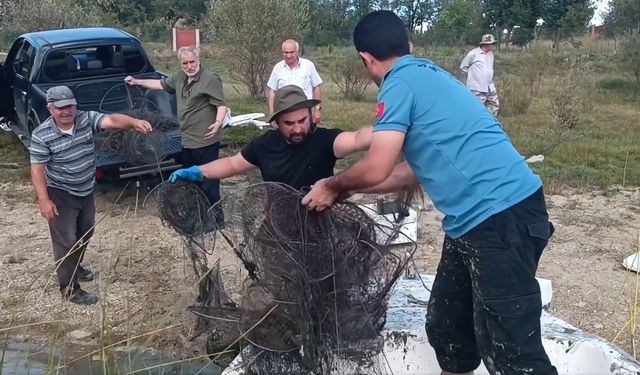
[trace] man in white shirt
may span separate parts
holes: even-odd
[[[284,59],[275,65],[267,84],[269,89],[268,96],[268,106],[269,116],[274,112],[274,100],[276,92],[283,87],[289,85],[295,85],[301,88],[309,100],[314,99],[322,101],[322,91],[321,86],[323,82],[318,73],[314,64],[310,60],[299,57],[299,44],[295,40],[289,39],[282,43],[282,50]],[[314,109],[313,118],[314,124],[320,124],[321,120],[321,105],[318,104]]]
[[[467,86],[494,116],[497,116],[499,109],[499,103],[498,96],[493,79],[493,71],[494,58],[493,51],[497,42],[492,34],[487,34],[482,37],[478,47],[470,51],[465,57],[460,65],[460,69],[467,74]]]

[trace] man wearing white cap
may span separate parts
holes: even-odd
[[[121,114],[107,115],[92,111],[78,111],[75,96],[67,86],[57,86],[48,89],[46,96],[47,106],[51,116],[33,131],[30,148],[31,172],[32,183],[36,191],[38,204],[42,216],[48,220],[58,280],[63,298],[76,304],[91,305],[97,303],[98,297],[81,289],[79,283],[94,280],[94,273],[80,265],[87,245],[92,235],[95,221],[94,187],[95,181],[95,147],[93,135],[96,131],[126,129],[132,129],[146,134],[152,130],[149,122]]]
[[[467,74],[467,86],[494,116],[497,116],[499,109],[499,103],[498,96],[493,79],[494,71],[493,67],[494,63],[494,57],[493,52],[495,48],[496,40],[492,34],[487,34],[482,37],[478,47],[470,51],[463,60],[459,68]]]

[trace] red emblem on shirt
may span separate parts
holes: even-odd
[[[377,106],[376,117],[379,119],[383,117],[385,108],[384,102],[380,102],[382,103],[378,103]]]

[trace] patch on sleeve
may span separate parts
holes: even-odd
[[[379,120],[380,119],[382,118],[384,114],[385,106],[384,102],[382,102],[377,104],[376,116]]]

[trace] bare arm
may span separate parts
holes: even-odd
[[[419,180],[407,162],[405,161],[400,163],[396,164],[390,176],[382,182],[374,186],[358,190],[359,193],[387,193],[405,190],[413,187],[419,184]]]
[[[321,211],[331,206],[340,195],[352,191],[358,191],[375,186],[382,183],[391,175],[404,143],[405,133],[397,131],[378,131],[373,134],[370,148],[366,156],[351,167],[338,175],[317,182],[303,199],[302,204],[307,206],[311,210]]]
[[[274,108],[275,91],[271,89],[269,89],[268,96],[268,115],[270,116],[273,114]]]
[[[45,171],[45,164],[31,164],[31,181],[36,191],[38,204],[42,216],[49,221],[53,220],[58,214],[57,208],[53,202],[49,198],[46,184]]]
[[[314,116],[314,123],[318,125],[321,124],[322,120],[322,112],[321,105],[317,105],[315,109]],[[322,84],[319,84],[313,88],[313,98],[315,99],[322,100],[322,87],[321,89]]]
[[[161,85],[161,80],[157,79],[136,79],[131,76],[127,76],[125,79],[125,82],[130,85],[135,86],[141,86],[148,89],[161,90],[163,90],[162,83]]]
[[[220,105],[217,109],[216,118],[214,122],[208,127],[208,132],[204,136],[205,139],[213,138],[219,131],[222,127],[225,116],[228,110],[228,106]]]
[[[257,167],[250,163],[239,153],[232,156],[223,158],[222,158],[200,166],[201,174],[207,179],[223,179],[232,176],[248,172],[250,170]]]
[[[316,85],[318,86],[313,87],[313,98],[318,100],[322,101],[322,84]]]
[[[341,158],[359,151],[367,150],[371,144],[372,132],[373,127],[369,126],[368,127],[364,127],[354,132],[344,132],[338,135],[333,144],[334,154],[337,158]]]
[[[390,176],[399,157],[405,137],[405,133],[394,131],[379,131],[373,133],[369,150],[365,157],[343,172],[327,180],[327,187],[336,192],[352,191],[372,187],[383,182]]]
[[[127,115],[121,114],[112,114],[105,117],[100,124],[100,128],[103,130],[121,130],[130,129],[138,131],[142,133],[149,133],[152,129],[151,125],[146,121],[137,119]]]

